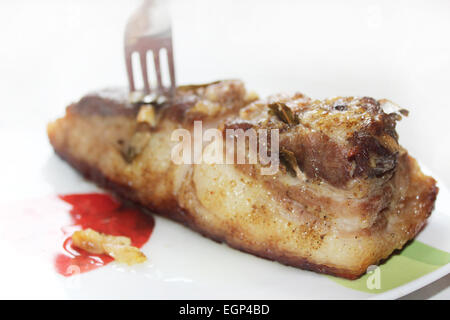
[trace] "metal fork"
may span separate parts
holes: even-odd
[[[125,31],[124,44],[126,64],[130,92],[136,91],[134,80],[132,61],[132,54],[136,51],[139,55],[143,82],[144,86],[143,90],[145,94],[150,94],[151,90],[147,70],[147,54],[150,50],[153,54],[154,65],[156,73],[157,87],[156,93],[161,95],[166,94],[173,94],[176,86],[173,56],[172,37],[170,17],[167,5],[167,1],[161,0],[144,0],[143,4],[130,17],[127,23]],[[162,81],[160,62],[160,50],[165,49],[167,53],[170,83],[170,87],[164,87]]]

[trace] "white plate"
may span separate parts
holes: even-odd
[[[450,196],[443,183],[450,184],[450,158],[448,120],[448,75],[450,71],[450,42],[443,41],[450,31],[450,2],[394,1],[350,1],[343,4],[330,0],[316,1],[241,1],[179,0],[173,4],[174,42],[178,81],[183,84],[242,77],[248,86],[263,95],[279,91],[300,90],[314,98],[338,95],[363,95],[391,99],[411,111],[410,117],[399,123],[400,143],[438,174],[440,190],[435,210],[427,226],[418,238],[422,243],[450,252]],[[88,1],[50,1],[38,2],[0,2],[0,28],[4,45],[0,47],[0,85],[2,89],[0,123],[1,168],[0,205],[4,209],[6,203],[22,204],[59,193],[99,191],[95,186],[85,181],[53,154],[45,134],[45,123],[63,112],[63,107],[88,91],[112,85],[126,85],[126,76],[123,64],[122,35],[126,20],[133,8],[130,2]],[[12,232],[10,211],[2,210],[0,214],[0,297],[5,298],[356,298],[396,298],[422,287],[449,272],[448,265],[400,287],[378,294],[353,290],[325,276],[284,266],[248,255],[218,244],[169,221],[157,218],[154,233],[144,249],[149,258],[149,263],[131,268],[112,264],[89,273],[67,279],[55,273],[51,261],[24,253],[4,237],[5,228]],[[30,239],[36,249],[47,250],[39,245],[41,234],[37,225],[35,235]]]
[[[154,231],[149,241],[143,248],[144,253],[149,257],[149,261],[142,265],[130,267],[114,263],[87,273],[66,278],[54,272],[52,256],[54,248],[47,248],[46,233],[48,224],[64,224],[68,217],[64,210],[52,219],[36,221],[28,217],[22,221],[14,207],[28,206],[57,193],[78,193],[100,191],[92,184],[84,180],[70,167],[54,155],[43,134],[37,140],[29,131],[29,138],[34,138],[36,147],[41,149],[43,157],[36,157],[23,169],[25,173],[34,172],[34,176],[20,189],[24,192],[16,194],[16,199],[4,199],[0,216],[0,251],[4,258],[0,267],[1,298],[113,298],[188,299],[292,299],[337,298],[342,299],[397,298],[424,286],[449,273],[450,265],[443,266],[420,278],[380,294],[359,291],[345,287],[340,280],[336,281],[331,277],[289,267],[246,254],[209,240],[176,223],[157,217]],[[445,187],[440,183],[440,191],[434,212],[428,224],[418,237],[421,242],[445,251],[450,252],[450,217],[448,213],[450,195]],[[14,239],[21,239],[20,244],[6,237],[15,228]],[[33,221],[32,228],[20,228],[26,221]],[[381,292],[385,283],[381,271]],[[6,145],[14,152],[14,145]],[[20,161],[14,165],[20,167]],[[27,250],[27,246],[36,251]],[[35,210],[40,210],[37,203]],[[1,194],[9,192],[4,189]],[[388,260],[386,268],[391,264]]]

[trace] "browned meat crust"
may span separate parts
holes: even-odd
[[[383,112],[380,101],[369,98],[339,98],[322,101],[313,101],[300,94],[287,97],[273,96],[267,101],[251,102],[241,84],[235,80],[204,86],[181,88],[174,102],[160,104],[158,125],[151,129],[148,145],[135,159],[127,160],[119,150],[140,128],[135,119],[139,107],[128,102],[126,98],[106,93],[91,95],[68,107],[66,115],[48,126],[49,138],[57,153],[85,176],[105,188],[143,208],[175,220],[212,239],[249,253],[296,267],[353,279],[364,273],[368,266],[387,258],[395,249],[399,249],[419,232],[432,210],[438,190],[433,179],[422,174],[417,164],[397,142],[395,122],[400,116]],[[294,153],[300,176],[291,177],[284,168],[274,176],[262,176],[258,174],[259,165],[241,165],[213,166],[209,165],[177,166],[170,162],[170,132],[177,127],[190,128],[194,119],[202,119],[214,127],[229,128],[280,128],[280,144]],[[287,124],[267,110],[273,101],[287,105],[299,119],[298,123]]]

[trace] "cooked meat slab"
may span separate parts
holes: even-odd
[[[142,207],[184,224],[208,237],[249,253],[296,267],[353,279],[365,273],[368,267],[385,259],[396,249],[400,249],[421,230],[433,208],[438,190],[434,179],[423,174],[415,160],[399,145],[395,125],[406,112],[388,101],[369,98],[343,97],[315,101],[302,94],[276,95],[260,100],[253,94],[247,92],[241,81],[229,80],[209,84],[179,87],[173,99],[150,106],[143,101],[131,102],[125,90],[107,90],[87,95],[78,102],[67,107],[65,117],[48,124],[48,136],[57,154],[89,179]],[[171,158],[172,149],[178,142],[171,140],[173,130],[183,128],[192,133],[195,120],[202,120],[203,128],[219,128],[227,139],[227,129],[279,129],[280,169],[273,175],[261,175],[262,163],[220,164],[175,164]],[[204,154],[212,147],[212,142],[202,145]]]

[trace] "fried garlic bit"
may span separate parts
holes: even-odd
[[[155,127],[156,125],[156,117],[154,107],[150,105],[145,105],[141,106],[137,116],[137,122],[142,123],[146,123],[151,127]]]
[[[204,114],[210,116],[214,116],[218,114],[221,110],[221,105],[217,103],[206,100],[201,100],[203,101],[199,101],[194,105],[195,106],[188,111],[191,113],[199,113]]]
[[[132,246],[130,238],[122,236],[113,236],[100,233],[92,229],[88,228],[88,229],[77,231],[73,233],[72,238],[73,244],[77,247],[94,254],[106,254],[114,258],[116,261],[130,265],[132,265],[145,262],[147,258],[137,247]]]

